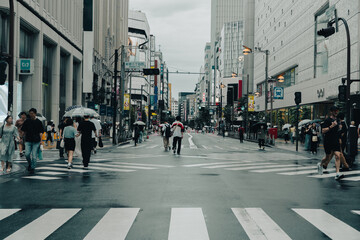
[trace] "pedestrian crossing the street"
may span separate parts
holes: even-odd
[[[161,169],[172,168],[172,165],[150,164],[135,163],[125,162],[101,162],[99,161],[90,163],[88,169],[84,169],[81,164],[73,164],[73,168],[68,169],[66,164],[54,163],[39,167],[36,168],[36,175],[25,176],[21,177],[24,179],[41,180],[58,180],[68,176],[70,172],[71,173],[76,173],[80,174],[87,173],[99,172],[116,173],[130,173],[138,171],[154,170]]]
[[[193,164],[183,165],[183,167],[191,168],[192,167],[199,167],[205,169],[219,169],[227,171],[246,171],[254,173],[274,173],[279,175],[292,176],[306,176],[312,178],[324,179],[329,178],[334,178],[336,174],[335,168],[326,170],[323,175],[319,175],[315,164],[283,164],[276,162],[249,161],[244,160],[242,161],[230,161],[214,162]],[[343,172],[341,173],[346,177],[339,180],[341,181],[360,181],[360,170],[352,170],[354,171]]]
[[[339,240],[360,240],[360,231],[354,227],[352,223],[343,221],[343,215],[347,215],[346,219],[358,218],[359,210],[354,210],[343,212],[341,217],[330,213],[322,209],[310,208],[300,208],[284,209],[290,221],[294,221],[291,226],[296,226],[297,231],[293,231],[295,228],[275,222],[280,216],[267,212],[263,209],[254,207],[248,208],[212,209],[196,207],[197,208],[170,208],[160,212],[164,214],[151,215],[151,219],[145,219],[152,222],[164,219],[166,226],[162,229],[141,229],[142,225],[136,220],[140,218],[144,221],[147,212],[152,209],[128,208],[116,208],[104,209],[103,213],[94,219],[94,224],[90,225],[87,215],[91,216],[91,209],[71,208],[31,209],[0,209],[0,228],[4,230],[0,232],[0,238],[8,240],[21,239],[44,239],[50,237],[61,238],[64,231],[71,225],[72,229],[86,228],[86,232],[78,232],[83,239],[126,239],[132,233],[148,231],[149,239],[157,239],[149,237],[160,233],[155,231],[166,231],[161,235],[166,236],[168,240],[192,239],[201,240],[215,239],[212,235],[212,228],[218,214],[227,214],[232,215],[225,224],[236,226],[236,235],[228,235],[227,231],[221,232],[221,225],[216,228],[217,234],[223,235],[225,239],[229,239],[224,236],[235,236],[230,239],[257,239],[280,240],[301,239],[297,232],[310,232],[315,236],[322,239],[322,233],[330,239]],[[24,218],[29,212],[34,213],[34,217]],[[239,231],[238,227],[245,231]]]

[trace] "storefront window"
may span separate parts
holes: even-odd
[[[32,33],[28,31],[25,29],[21,28],[20,31],[20,53],[19,51],[20,58],[32,58],[33,56],[32,45],[33,41]]]
[[[0,52],[8,52],[8,39],[7,39],[9,35],[8,34],[8,23],[7,16],[4,14],[0,14]]]
[[[314,50],[314,77],[320,76],[328,73],[328,60],[329,52],[328,45],[329,47],[329,42],[328,38],[324,38],[323,36],[319,36],[317,35],[317,31],[323,28],[326,28],[329,20],[329,16],[326,12],[326,11],[329,7],[327,4],[326,6],[319,10],[315,15],[315,19]]]
[[[284,72],[282,75],[284,77],[284,81],[282,82],[277,81],[276,86],[280,87],[284,87],[285,88],[296,84],[297,80],[298,72],[298,67],[296,66]]]

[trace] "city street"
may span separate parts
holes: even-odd
[[[151,135],[149,139],[134,148],[133,143],[98,150],[97,154],[92,156],[89,169],[84,171],[80,159],[76,159],[74,168],[69,171],[66,167],[66,161],[59,159],[57,150],[49,150],[44,153],[44,160],[38,162],[38,166],[34,175],[29,175],[25,172],[26,162],[24,158],[14,161],[25,169],[10,175],[0,176],[0,239],[127,239],[131,240],[154,239],[184,239],[189,240],[212,239],[218,240],[233,239],[337,239],[356,240],[360,239],[360,170],[356,169],[343,173],[347,176],[340,181],[334,180],[335,170],[333,161],[324,175],[317,175],[316,165],[319,157],[273,148],[259,150],[257,144],[248,142],[240,143],[235,139],[221,137],[215,134],[204,134],[191,132],[184,135],[181,155],[165,152],[160,135]]]

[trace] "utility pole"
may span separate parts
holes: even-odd
[[[10,21],[9,42],[9,53],[8,62],[9,68],[8,89],[8,110],[9,114],[12,114],[13,108],[13,93],[14,73],[14,36],[15,28],[14,19],[15,15],[14,8],[14,4],[13,0],[9,0],[10,12]]]
[[[245,131],[248,137],[248,133],[247,130],[248,132],[249,116],[248,108],[249,104],[248,102],[249,100],[249,74],[247,74],[247,91],[246,98],[247,96],[246,103],[246,107],[245,105],[246,111],[246,118],[245,127]]]
[[[113,96],[113,135],[112,133],[113,139],[113,145],[116,145],[117,141],[116,130],[117,110],[117,82],[118,68],[117,70],[118,64],[118,49],[116,49],[115,52],[114,71],[114,77]]]
[[[122,137],[121,141],[125,140],[124,137],[123,132],[124,134],[123,121],[124,103],[125,84],[125,47],[123,44],[121,47],[121,68],[120,87],[120,129],[120,133]]]
[[[267,110],[268,106],[268,64],[269,50],[265,50],[266,59],[265,76],[265,121],[267,124],[268,116]]]

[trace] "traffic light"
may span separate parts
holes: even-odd
[[[347,101],[346,97],[347,87],[345,85],[341,85],[337,88],[339,89],[338,98],[340,102],[345,102]]]
[[[144,68],[143,70],[143,74],[146,75],[159,75],[160,72],[158,68]]]
[[[326,38],[334,34],[335,32],[335,28],[333,27],[327,27],[329,28],[324,28],[318,31],[317,32],[318,35],[321,36],[325,37]]]
[[[4,85],[6,81],[7,77],[6,73],[7,63],[4,61],[0,61],[0,85]]]
[[[294,98],[296,105],[299,105],[301,102],[301,92],[295,92],[295,100]]]

